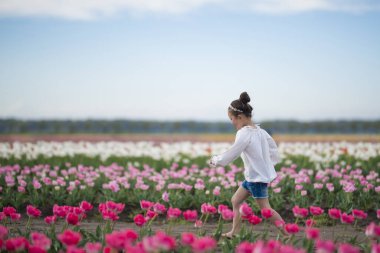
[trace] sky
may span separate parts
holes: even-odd
[[[127,119],[228,121],[227,108],[231,101],[238,99],[241,92],[247,91],[254,109],[253,116],[256,121],[287,119],[304,121],[313,120],[348,120],[352,119],[375,120],[380,118],[380,1],[364,0],[135,0],[0,0],[0,118],[37,119]]]

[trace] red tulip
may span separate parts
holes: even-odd
[[[79,223],[79,218],[77,214],[73,213],[69,213],[66,217],[66,222],[69,224],[74,225],[78,225]]]
[[[264,208],[262,209],[261,210],[261,215],[266,219],[268,219],[272,217],[273,215],[272,210],[268,208]]]
[[[255,215],[252,215],[248,220],[250,224],[255,225],[259,224],[260,222],[261,224],[262,219]]]
[[[310,213],[315,216],[321,215],[324,211],[322,208],[315,206],[310,206]]]
[[[33,217],[36,218],[40,216],[41,216],[41,211],[35,207],[31,205],[27,205],[27,214],[29,217]]]
[[[75,232],[69,229],[67,229],[62,233],[57,236],[57,237],[61,243],[62,243],[67,246],[66,247],[70,246],[74,246],[78,244],[81,239],[81,234],[77,232]]]
[[[14,237],[12,238],[11,238],[6,241],[5,242],[5,249],[10,252],[16,251],[20,251],[27,250],[29,246],[29,244],[28,240],[24,237]]]
[[[50,224],[48,225],[53,224],[56,222],[57,217],[54,215],[52,216],[48,216],[44,218],[45,223]]]
[[[81,202],[79,207],[85,211],[89,211],[93,209],[93,205],[86,201],[83,201]]]
[[[69,229],[67,229],[61,234],[60,234],[57,236],[59,241],[65,245],[68,246],[73,246],[77,245],[82,238],[81,234],[77,232],[75,232]]]
[[[290,234],[295,234],[299,232],[299,228],[297,224],[293,224],[289,223],[285,225],[285,229],[287,233],[288,232]]]
[[[342,223],[351,224],[353,223],[355,219],[353,215],[349,215],[345,213],[344,212],[341,216],[341,221]]]
[[[352,213],[355,218],[360,219],[366,219],[368,215],[367,213],[361,210],[355,209],[353,209]]]
[[[187,210],[183,212],[184,219],[187,221],[193,222],[197,220],[198,215],[196,210]]]
[[[334,208],[328,210],[328,215],[329,213],[330,218],[335,219],[340,219],[341,215],[341,210]]]
[[[16,213],[16,209],[13,207],[7,206],[9,207],[3,207],[3,212],[6,216],[10,217],[12,213]]]
[[[134,222],[136,225],[140,227],[144,225],[146,222],[147,221],[145,217],[141,214],[137,214],[134,218]]]

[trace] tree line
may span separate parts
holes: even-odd
[[[104,134],[139,133],[233,133],[235,130],[230,122],[180,121],[164,121],[142,120],[104,120],[98,119],[76,120],[31,120],[9,119],[0,119],[0,134],[22,134],[26,133],[37,134],[95,133]],[[327,133],[336,134],[380,134],[380,120],[369,121],[365,120],[307,121],[285,120],[268,120],[270,121],[255,122],[258,123],[271,134],[275,133],[280,134],[323,134]]]

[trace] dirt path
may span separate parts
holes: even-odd
[[[357,241],[366,241],[365,230],[365,226],[357,227],[356,229],[351,225],[338,224],[337,226],[331,227],[327,226],[319,227],[321,239],[328,240],[339,237],[339,242],[347,241],[356,236],[357,236]],[[193,223],[183,223],[172,226],[170,235],[179,236],[184,232],[190,232],[197,233],[198,229],[194,227]],[[277,237],[277,229],[272,225],[266,225],[260,224],[253,227],[254,233],[265,233],[266,230],[269,230],[268,237],[274,239]],[[98,219],[90,218],[92,219],[87,219],[81,222],[80,227],[89,232],[95,232],[98,225],[102,225],[104,223]],[[139,228],[134,223],[118,221],[114,225],[114,230],[133,229],[138,232]],[[32,231],[45,231],[49,226],[44,223],[43,219],[33,219],[32,226],[31,225]],[[213,222],[203,225],[207,236],[212,236],[215,231],[217,226],[217,222]],[[165,231],[168,225],[163,221],[158,220],[152,223],[152,231],[162,230]],[[27,218],[22,218],[22,219],[8,226],[12,228],[19,228],[23,231],[27,222]],[[64,223],[63,220],[59,220],[56,224],[56,230],[58,234],[61,231]],[[223,232],[228,232],[233,223],[224,224]],[[301,231],[296,236],[296,238],[301,238],[305,236],[303,229],[300,225]],[[245,223],[246,228],[250,230],[251,226],[249,223]]]

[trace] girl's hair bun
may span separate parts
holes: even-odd
[[[247,92],[244,92],[240,94],[240,96],[239,100],[244,104],[246,104],[250,102],[250,98]]]

